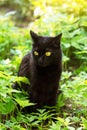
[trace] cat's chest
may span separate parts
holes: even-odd
[[[50,84],[51,81],[50,81],[52,77],[52,75],[50,73],[46,72],[47,73],[43,72],[44,73],[35,72],[34,74],[33,72],[32,79],[32,83],[37,84],[41,85],[39,84],[45,85]]]
[[[44,92],[48,90],[50,90],[50,91],[56,87],[57,87],[57,82],[58,84],[57,79],[57,73],[48,71],[37,71],[37,70],[33,72],[32,77],[31,84],[32,88],[34,88],[36,90],[40,91],[44,91]]]
[[[55,70],[45,69],[39,70],[35,69],[32,75],[32,78],[37,80],[38,81],[45,81],[50,82],[54,79],[55,80],[57,76],[58,73],[57,70],[53,71]]]

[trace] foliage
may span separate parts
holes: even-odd
[[[59,1],[60,0],[52,0],[44,1],[40,0],[36,1],[32,0],[12,0],[1,0],[0,5],[1,9],[6,8],[10,8],[10,12],[8,12],[0,17],[0,129],[3,130],[9,129],[16,130],[30,130],[34,129],[43,130],[41,129],[48,130],[76,130],[74,129],[80,130],[87,129],[87,55],[87,43],[86,45],[87,37],[87,0],[66,0],[68,1],[63,0]],[[24,77],[18,77],[13,75],[17,75],[17,70],[19,67],[20,62],[23,56],[31,50],[31,41],[29,33],[29,29],[37,32],[41,35],[47,35],[52,36],[56,35],[61,32],[63,33],[62,39],[63,61],[63,72],[61,78],[61,86],[62,94],[59,95],[56,107],[55,106],[56,114],[51,108],[47,108],[47,112],[45,108],[37,110],[37,112],[27,114],[21,112],[24,107],[34,105],[28,99],[27,94],[23,91],[16,90],[11,87],[14,82],[18,82],[21,87],[21,82],[29,84],[29,81]],[[22,28],[16,27],[18,20],[13,22],[12,19],[15,20],[14,16],[17,14],[18,19],[22,18],[22,20],[28,20],[28,22],[32,20],[33,21],[29,23],[28,28]],[[12,6],[15,12],[17,13],[12,12]],[[20,108],[19,110],[17,104],[19,104]]]
[[[33,105],[27,100],[26,99],[25,101],[26,97],[24,99],[23,95],[22,97],[23,93],[19,91],[12,88],[12,84],[15,82],[18,82],[19,84],[19,81],[29,84],[29,81],[24,77],[20,77],[18,78],[14,76],[9,75],[1,71],[0,72],[0,84],[1,82],[0,87],[0,107],[1,105],[0,109],[0,113],[3,114],[8,114],[12,112],[12,110],[13,112],[16,106],[16,102],[22,107]],[[14,97],[12,93],[16,93],[16,94]]]
[[[26,52],[28,52],[30,50],[31,46],[30,42],[31,42],[29,38],[29,31],[28,29],[24,30],[22,29],[18,29],[18,28],[14,26],[13,22],[9,21],[9,15],[8,17],[2,16],[0,20],[1,20],[0,25],[0,70],[4,71],[2,70],[6,69],[4,70],[9,71],[8,69],[12,69],[10,70],[14,72],[14,73],[16,72],[15,69],[18,68],[19,62],[20,64],[21,59],[25,53]]]

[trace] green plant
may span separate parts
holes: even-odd
[[[2,116],[2,117],[1,116],[0,122],[2,118],[2,120],[3,122],[3,115],[5,115],[7,120],[8,118],[9,120],[9,115],[11,118],[11,115],[14,115],[15,111],[16,108],[17,110],[17,104],[19,104],[21,109],[27,106],[33,105],[32,102],[31,104],[27,98],[27,94],[25,92],[21,92],[12,88],[12,84],[15,82],[17,82],[21,85],[20,81],[21,82],[23,82],[29,84],[29,80],[28,82],[27,78],[23,77],[17,77],[9,75],[7,73],[0,71],[0,112]]]

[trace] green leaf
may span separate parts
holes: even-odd
[[[14,99],[20,106],[24,108],[25,107],[34,105],[34,103],[30,103],[29,100],[16,99]]]
[[[8,98],[4,101],[6,102],[0,102],[0,112],[3,114],[8,114],[12,112],[12,110],[13,112],[16,106],[15,102],[10,98]]]
[[[15,77],[13,81],[14,82],[22,82],[26,84],[30,84],[29,81],[29,79],[25,77]]]

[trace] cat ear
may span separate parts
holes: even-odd
[[[63,33],[60,34],[55,37],[54,38],[53,40],[55,47],[60,47],[61,40],[62,34]]]
[[[38,38],[39,36],[37,34],[30,30],[30,34],[33,41],[35,42]]]

